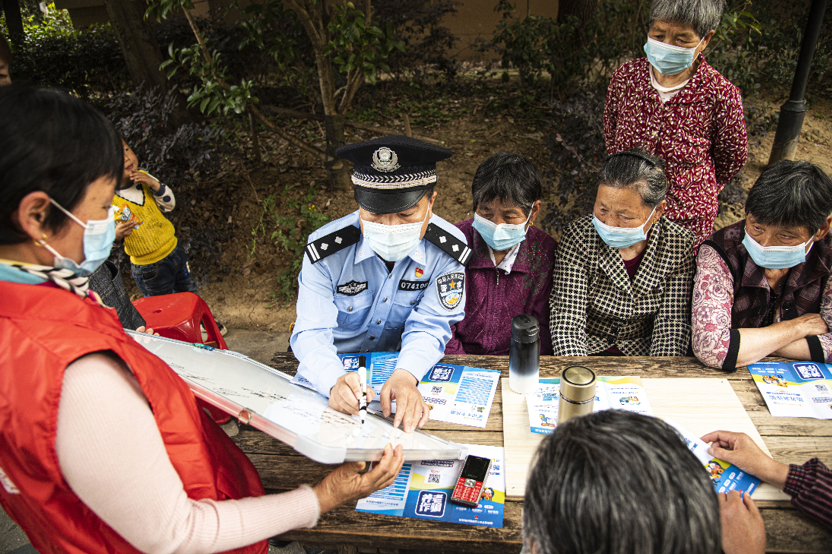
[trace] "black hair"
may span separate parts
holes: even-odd
[[[527,218],[535,202],[542,198],[542,188],[541,177],[536,167],[526,158],[519,154],[502,151],[496,153],[483,162],[476,171],[472,185],[473,207],[475,211],[480,203],[488,203],[495,199],[507,206],[519,206],[523,211]]]
[[[655,208],[661,201],[665,199],[668,185],[665,173],[665,164],[662,159],[637,149],[619,152],[608,157],[601,168],[598,178],[599,183],[618,189],[629,188],[636,188],[644,204],[651,208]]]
[[[652,28],[654,21],[662,21],[679,24],[694,29],[701,41],[711,30],[715,30],[719,27],[726,0],[652,0],[649,18],[648,29]]]
[[[584,553],[602,554],[661,553],[688,554],[715,554],[721,552],[721,527],[718,499],[708,474],[674,429],[659,419],[621,410],[606,410],[570,420],[559,426],[541,444],[527,483],[523,511],[524,546],[537,554]]]
[[[804,227],[813,235],[823,226],[827,218],[832,212],[832,181],[822,169],[806,161],[795,161],[783,160],[773,164],[762,173],[752,187],[746,200],[745,209],[747,215],[753,215],[756,220],[765,225],[774,225],[782,227]]]
[[[25,196],[34,191],[43,191],[65,209],[72,211],[83,198],[89,185],[101,177],[120,179],[123,172],[123,155],[119,138],[109,121],[88,103],[63,93],[52,90],[13,84],[0,89],[0,164],[0,245],[17,244],[29,238],[13,222],[12,216]],[[43,225],[55,232],[67,223],[67,216],[56,208],[50,206]]]
[[[10,47],[5,37],[0,32],[0,60],[6,63],[7,66],[11,66],[13,58],[12,52]]]

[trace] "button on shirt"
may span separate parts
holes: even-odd
[[[321,394],[327,396],[339,377],[345,373],[337,352],[400,351],[397,367],[408,371],[420,380],[426,371],[443,357],[445,346],[451,335],[450,326],[463,319],[465,302],[464,287],[461,296],[450,309],[440,299],[437,278],[450,273],[459,273],[461,287],[464,266],[424,238],[408,256],[396,263],[391,271],[369,246],[362,235],[359,242],[312,264],[305,255],[300,276],[296,323],[291,338],[292,351],[300,362],[298,373],[312,383]],[[323,227],[310,235],[310,242],[350,225],[359,228],[359,216],[357,211]],[[452,225],[437,216],[433,216],[430,222],[465,242],[465,236]]]

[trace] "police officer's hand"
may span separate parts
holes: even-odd
[[[340,412],[354,415],[358,415],[359,411],[359,404],[362,394],[359,378],[357,372],[351,372],[340,376],[330,391],[329,404],[330,407]],[[367,391],[367,403],[372,401],[374,394],[372,389],[368,384]]]
[[[392,409],[392,401],[396,400],[396,412],[393,425],[397,428],[401,422],[405,432],[413,432],[417,425],[422,428],[429,419],[430,411],[421,393],[417,388],[418,380],[409,372],[403,369],[397,369],[385,383],[381,391],[381,407],[386,418],[390,416]]]

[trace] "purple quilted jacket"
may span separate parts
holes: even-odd
[[[452,327],[452,336],[446,346],[445,354],[505,355],[509,353],[511,334],[511,318],[522,313],[533,315],[540,323],[541,355],[551,355],[553,351],[549,327],[549,297],[552,287],[552,278],[556,241],[543,231],[535,227],[530,227],[509,274],[496,268],[490,257],[487,245],[472,226],[473,218],[456,224],[465,235],[472,252],[466,271],[466,302],[464,319]]]

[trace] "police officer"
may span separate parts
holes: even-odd
[[[395,425],[409,432],[429,421],[429,410],[417,386],[425,372],[442,358],[445,346],[451,335],[450,326],[464,318],[464,265],[470,255],[463,233],[431,212],[435,201],[436,163],[453,155],[449,150],[403,136],[392,135],[338,148],[335,154],[354,163],[352,179],[358,210],[325,226],[310,235],[300,276],[296,323],[291,338],[292,349],[300,363],[297,374],[311,382],[320,393],[329,397],[329,405],[340,412],[357,414],[361,391],[356,373],[346,373],[336,352],[400,352],[396,366],[381,390],[381,404],[385,416],[391,415],[391,401],[396,401]]]

